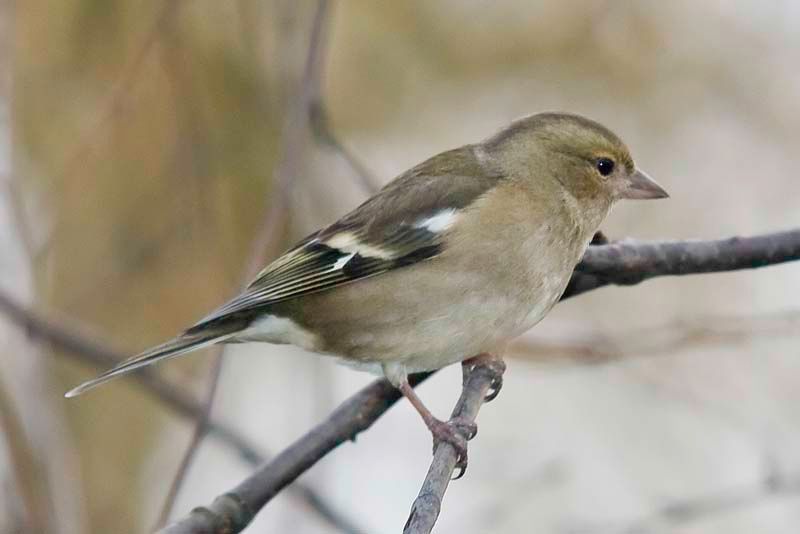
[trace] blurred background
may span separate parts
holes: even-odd
[[[396,174],[438,151],[482,139],[515,117],[543,110],[570,110],[602,121],[626,139],[640,165],[671,192],[670,201],[617,207],[603,230],[613,238],[712,238],[800,227],[800,97],[800,4],[793,1],[667,2],[454,0],[389,2],[346,0],[329,3],[320,17],[317,2],[284,0],[188,1],[0,0],[0,533],[148,532],[154,527],[193,432],[194,420],[137,378],[127,378],[67,402],[62,393],[110,363],[109,354],[129,355],[171,336],[235,293],[256,261],[268,259],[299,237],[347,211]],[[503,393],[479,413],[480,436],[470,444],[470,470],[447,491],[436,533],[795,533],[800,525],[800,265],[788,264],[762,271],[654,280],[633,288],[606,288],[567,302],[511,348]],[[372,378],[293,348],[262,345],[227,349],[212,414],[264,453],[278,452]],[[365,533],[399,532],[430,462],[430,435],[403,401],[362,436],[331,453],[300,480]],[[239,482],[254,466],[214,434],[202,442],[170,514],[175,519]],[[247,532],[339,532],[295,492],[285,492],[263,510]],[[155,369],[183,399],[205,398],[215,356],[209,350]],[[421,386],[420,395],[444,418],[460,392],[460,369],[446,369]]]

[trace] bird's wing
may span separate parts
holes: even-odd
[[[377,194],[340,220],[308,237],[262,270],[244,292],[196,324],[187,332],[193,332],[217,321],[255,311],[274,303],[325,290],[432,258],[441,253],[445,246],[444,236],[469,205],[499,182],[500,174],[487,172],[477,160],[471,146],[437,155],[392,181]]]

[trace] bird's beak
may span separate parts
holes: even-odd
[[[645,173],[637,168],[633,173],[624,180],[624,184],[620,193],[620,198],[627,199],[653,199],[668,198],[669,194],[657,183]]]

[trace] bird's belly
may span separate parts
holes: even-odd
[[[349,365],[375,370],[376,364],[388,362],[403,362],[410,373],[437,369],[482,353],[501,351],[509,341],[535,324],[549,311],[563,288],[560,280],[544,280],[540,278],[526,287],[525,282],[518,279],[513,287],[493,284],[472,272],[451,271],[446,277],[430,276],[425,272],[415,273],[413,269],[405,269],[336,289],[336,309],[330,308],[328,300],[334,293],[316,295],[314,305],[326,308],[326,318],[311,327],[320,334],[318,351],[339,356]],[[425,297],[432,294],[447,295],[447,298],[435,300]]]

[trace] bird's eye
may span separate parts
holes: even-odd
[[[599,173],[603,176],[609,176],[613,172],[615,165],[614,161],[608,158],[599,158],[596,162],[596,167]]]

